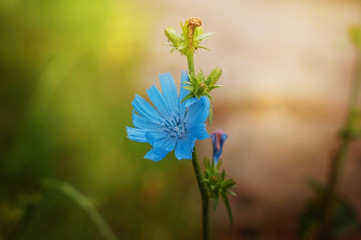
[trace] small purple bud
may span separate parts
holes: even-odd
[[[211,138],[213,146],[213,161],[217,164],[222,152],[222,149],[224,141],[228,138],[227,134],[225,134],[222,130],[218,129],[211,134]]]

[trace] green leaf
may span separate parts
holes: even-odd
[[[201,41],[207,39],[212,35],[215,33],[212,32],[208,32],[210,33],[205,33],[198,36],[193,40],[197,41]]]
[[[316,232],[320,225],[320,220],[321,216],[320,209],[320,205],[314,200],[308,202],[304,211],[301,215],[299,220],[298,229],[298,234],[301,239],[309,239],[311,236],[316,234]]]
[[[319,197],[323,197],[323,195],[325,192],[325,187],[317,181],[313,179],[308,179],[307,182],[308,186],[313,190],[314,190]]]
[[[234,192],[230,190],[227,190],[227,194],[228,193],[234,196],[236,196],[238,195]]]
[[[187,96],[182,99],[181,103],[182,103],[194,97],[192,93],[189,93]]]
[[[312,180],[309,180],[308,183],[310,187],[314,190],[316,194],[316,198],[308,202],[305,209],[300,217],[298,229],[298,234],[301,239],[308,239],[315,236],[321,224],[322,219],[322,215],[321,211],[322,207],[321,202],[323,198],[326,191],[326,188],[316,181]],[[355,213],[351,207],[343,200],[336,196],[336,202],[335,204],[333,218],[331,224],[331,229],[329,233],[329,238],[334,239],[355,230],[361,230],[360,223]]]
[[[223,179],[225,176],[225,170],[223,170],[221,175]]]
[[[212,124],[213,118],[213,111],[212,104],[210,104],[209,111],[209,123]]]
[[[231,209],[228,199],[227,195],[224,193],[221,194],[223,201],[224,199],[224,202],[226,206],[230,222],[230,225],[233,226],[233,218]]]
[[[346,234],[352,231],[359,230],[361,230],[360,226],[361,226],[355,213],[355,212],[350,205],[348,205],[345,201],[339,200],[338,201],[335,208],[335,217],[333,223],[331,234],[334,237],[338,237]]]
[[[191,82],[187,81],[184,81],[183,84],[186,84],[191,85]]]
[[[224,86],[222,85],[212,85],[214,86],[210,86],[209,89],[212,90],[216,88],[219,88]]]
[[[191,86],[183,86],[183,88],[192,92],[193,91],[193,87]]]
[[[197,46],[197,49],[204,49],[208,51],[209,51],[211,50],[203,46]]]

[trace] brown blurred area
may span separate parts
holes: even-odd
[[[169,48],[160,45],[167,41],[162,32],[165,27],[172,26],[179,30],[179,22],[190,17],[197,16],[201,18],[206,31],[217,33],[203,44],[212,51],[199,50],[195,56],[196,69],[200,68],[207,74],[216,66],[222,66],[224,73],[219,83],[225,86],[214,91],[214,123],[207,129],[211,131],[217,128],[223,129],[228,135],[223,154],[224,166],[230,176],[237,181],[236,193],[239,197],[231,199],[234,215],[234,228],[229,228],[226,212],[223,206],[211,217],[219,239],[296,239],[297,220],[306,202],[314,195],[307,184],[307,180],[312,179],[325,183],[330,157],[339,144],[338,133],[346,118],[348,99],[354,72],[355,56],[354,51],[346,36],[350,25],[360,23],[361,19],[361,3],[357,1],[238,1],[234,0],[222,1],[191,0],[177,1],[158,0],[148,6],[161,13],[153,30],[152,48],[141,69],[144,76],[137,84],[142,90],[145,80],[148,85],[157,79],[155,71],[163,72],[170,71],[179,83],[181,70],[186,70],[185,58],[175,52],[169,57]],[[339,191],[340,195],[348,201],[360,217],[361,213],[361,141],[355,141],[352,145],[347,158]],[[208,141],[200,142],[201,155],[209,155],[211,149]],[[345,239],[361,239],[361,234],[345,236]]]

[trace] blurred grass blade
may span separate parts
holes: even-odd
[[[107,224],[103,218],[95,208],[89,199],[83,195],[71,185],[67,183],[57,180],[49,179],[43,180],[43,188],[50,189],[58,191],[69,197],[72,200],[85,212],[106,240],[118,240],[118,239],[110,228]]]

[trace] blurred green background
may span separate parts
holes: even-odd
[[[192,170],[189,164],[175,165],[176,161],[163,161],[155,167],[154,163],[142,159],[148,147],[144,144],[134,144],[126,139],[125,126],[131,124],[131,109],[130,101],[134,96],[133,82],[139,75],[138,67],[147,52],[150,29],[154,19],[143,6],[129,0],[85,1],[38,1],[26,0],[22,1],[2,0],[0,4],[0,96],[0,239],[103,239],[79,207],[68,198],[57,191],[44,191],[41,184],[45,178],[65,180],[90,198],[120,239],[176,239],[189,238],[193,232],[198,232],[191,215],[183,198],[193,180],[192,174],[186,179],[178,169]],[[170,178],[179,180],[168,182]]]

